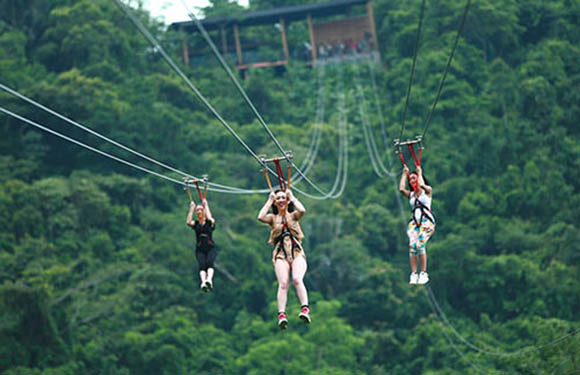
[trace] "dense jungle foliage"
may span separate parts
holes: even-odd
[[[304,327],[297,318],[299,304],[291,289],[288,331],[276,328],[276,287],[267,228],[255,220],[267,194],[235,195],[210,192],[208,196],[217,225],[215,238],[220,250],[213,293],[200,293],[194,251],[194,233],[184,224],[189,202],[180,186],[104,158],[3,114],[0,118],[0,372],[5,375],[113,374],[118,375],[240,374],[257,375],[286,374],[338,375],[355,374],[580,374],[580,286],[578,282],[580,257],[580,6],[579,0],[474,0],[432,124],[425,139],[424,170],[434,189],[435,236],[428,243],[430,286],[439,306],[431,306],[427,288],[409,285],[407,240],[403,221],[411,215],[405,200],[400,212],[397,185],[401,170],[390,143],[400,129],[421,1],[374,0],[382,65],[366,63],[327,64],[322,75],[325,111],[320,151],[308,176],[326,191],[332,185],[337,167],[340,77],[344,80],[348,134],[348,183],[340,199],[319,201],[298,195],[308,210],[302,221],[309,266],[305,281],[310,293],[313,323]],[[156,159],[198,176],[207,172],[213,182],[258,190],[267,187],[258,165],[208,111],[110,0],[0,0],[0,82],[99,132]],[[319,106],[317,71],[295,61],[282,76],[269,69],[252,70],[243,85],[284,147],[293,151],[300,166],[310,145]],[[463,1],[429,0],[427,5],[404,138],[420,133],[434,99],[464,7]],[[167,51],[241,137],[259,154],[276,155],[277,149],[217,64],[183,66],[181,58],[182,34],[171,32],[143,10],[134,9]],[[2,91],[0,106],[81,141],[159,172],[165,172]],[[366,113],[383,160],[398,176],[378,178],[373,172],[362,130],[361,113]],[[244,39],[258,35],[278,49],[280,33],[275,27],[243,31]],[[214,1],[205,14],[232,14],[241,10],[226,1]],[[292,23],[289,28],[291,46],[308,39],[304,23]],[[387,135],[384,140],[370,77],[373,67]],[[253,10],[296,3],[292,0],[255,1]],[[312,194],[320,195],[303,181],[296,186]],[[357,75],[362,83],[365,100],[356,91]],[[199,35],[189,35],[190,43],[202,41]]]

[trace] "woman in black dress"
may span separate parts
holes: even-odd
[[[212,291],[213,286],[214,264],[217,254],[217,248],[212,238],[212,234],[215,228],[215,221],[212,216],[207,200],[204,198],[201,205],[196,205],[194,201],[191,201],[186,224],[196,231],[196,255],[199,265],[199,273],[201,281],[201,289],[206,292]],[[197,220],[193,220],[194,210]]]

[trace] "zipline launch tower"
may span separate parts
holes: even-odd
[[[312,63],[320,59],[378,52],[378,42],[375,25],[372,0],[335,0],[330,2],[283,7],[247,13],[237,17],[218,17],[202,19],[201,23],[208,32],[217,31],[221,40],[221,53],[236,62],[236,69],[244,71],[251,68],[283,66],[287,64],[291,58]],[[254,52],[261,43],[257,42],[242,43],[240,35],[243,28],[249,28],[264,25],[274,25],[280,30],[281,48],[279,59],[265,59]],[[307,22],[309,38],[289,49],[287,30],[291,22]],[[202,55],[184,39],[182,44],[184,64],[188,65],[198,62],[203,63]],[[187,34],[197,34],[199,30],[193,21],[172,23],[169,29],[182,31]],[[234,38],[235,56],[228,42],[228,38]],[[351,15],[353,8],[358,11],[356,16]],[[361,12],[362,7],[367,8]]]

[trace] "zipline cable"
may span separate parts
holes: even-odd
[[[452,326],[440,306],[430,286],[426,285],[427,295],[433,302],[438,314],[442,317],[446,324],[451,330],[457,338],[470,348],[483,354],[501,357],[512,357],[517,356],[531,352],[538,351],[545,347],[551,346],[567,339],[568,338],[573,336],[580,332],[580,329],[573,331],[554,340],[546,344],[530,346],[518,349],[512,352],[507,352],[491,351],[478,347],[467,340]]]
[[[444,328],[440,331],[443,333],[447,340],[454,350],[460,357],[464,361],[480,373],[485,374],[487,373],[481,369],[468,359],[466,357],[465,353],[460,350]],[[440,316],[436,313],[434,308],[433,303],[429,297],[428,300],[429,304],[434,313],[435,319],[441,324],[445,326],[445,324],[442,320]]]
[[[462,33],[467,15],[471,4],[471,0],[467,0],[467,1],[460,24],[459,28],[457,32],[453,47],[448,59],[447,65],[439,85],[438,91],[430,113],[426,121],[422,135],[423,139],[432,120],[436,106],[440,97],[446,78],[460,38]]]
[[[345,189],[348,178],[348,141],[347,118],[345,113],[346,101],[343,72],[339,65],[338,73],[339,71],[336,93],[337,91],[339,97],[338,104],[338,126],[339,130],[338,157],[338,161],[337,170],[334,183],[329,192],[322,196],[313,195],[297,189],[299,191],[305,196],[315,200],[324,200],[330,198],[335,199],[341,196]],[[341,175],[342,177],[342,183],[337,193],[336,191],[337,190]]]
[[[168,170],[189,178],[199,179],[198,177],[180,170],[139,152],[133,149],[81,124],[67,117],[52,109],[45,106],[13,89],[1,83],[0,84],[0,89],[5,91],[34,106],[56,117],[115,146]],[[232,194],[263,192],[267,192],[267,189],[260,191],[243,189],[213,182],[208,182],[208,185],[213,186],[210,190],[218,192],[227,193],[231,190]]]
[[[119,157],[115,156],[79,141],[37,123],[29,119],[8,110],[0,106],[0,111],[10,116],[27,123],[49,133],[73,143],[94,152],[146,173],[151,174],[169,181],[184,186],[188,185],[182,181],[164,175],[133,163]],[[211,191],[229,194],[244,194],[257,193],[254,191],[246,192],[242,189],[233,188],[233,191],[227,185],[214,184],[214,186],[221,186],[227,188],[213,187],[207,189]],[[184,177],[195,177],[190,175]]]
[[[244,90],[226,62],[202,24],[199,20],[191,11],[189,7],[184,0],[180,0],[182,4],[189,16],[196,25],[203,37],[206,41],[220,64],[224,69],[247,104],[271,139],[282,154],[286,156],[286,151],[274,135]],[[319,193],[323,195],[328,195],[324,191],[308,178],[296,164],[291,160],[287,161],[292,165],[299,175]]]
[[[416,37],[415,42],[412,64],[409,81],[408,85],[406,98],[404,111],[402,119],[402,123],[399,138],[401,140],[405,126],[406,114],[407,114],[410,96],[413,80],[414,75],[417,56],[422,25],[426,0],[422,0],[420,15]]]
[[[183,79],[200,100],[206,107],[234,137],[251,156],[261,165],[263,164],[259,156],[244,142],[224,119],[219,114],[195,86],[168,55],[157,41],[145,27],[127,8],[120,0],[113,0],[121,10],[132,22],[142,34],[160,53],[173,70]],[[295,190],[312,199],[316,199],[320,197],[308,193],[294,186],[294,190]],[[274,175],[276,174],[269,166],[262,166],[270,173]],[[312,184],[307,177],[304,176],[305,180]],[[300,170],[299,174],[303,175]],[[325,193],[320,190],[323,194]]]
[[[144,172],[164,179],[180,185],[185,186],[186,184],[182,181],[172,178],[135,164],[100,150],[76,140],[26,118],[8,110],[0,106],[0,112],[27,123],[44,131],[71,142],[77,145],[126,165]]]
[[[187,177],[193,177],[192,175],[160,162],[135,150],[113,140],[75,121],[70,119],[51,109],[18,92],[0,83],[0,89],[5,91],[32,105],[57,117],[64,121],[112,144],[157,165]]]
[[[220,122],[251,156],[261,164],[261,159],[238,135],[233,129],[222,117],[197,88],[188,78],[168,55],[157,41],[144,26],[127,8],[125,4],[123,4],[121,0],[113,0],[123,12],[133,23],[142,34],[161,54],[170,66],[187,84],[190,89],[195,93],[198,98],[204,105]],[[266,168],[272,173],[275,174],[270,168]]]
[[[111,144],[140,157],[161,167],[189,178],[198,178],[191,174],[182,171],[171,166],[167,165],[137,151],[97,132],[59,113],[14,90],[7,86],[0,83],[0,89],[5,91],[34,106],[62,120]],[[268,192],[268,189],[243,189],[226,185],[210,182],[207,183],[213,187],[209,189],[211,191],[230,194],[251,194]]]

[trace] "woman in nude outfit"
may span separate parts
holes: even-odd
[[[260,211],[258,217],[259,221],[269,225],[271,229],[269,243],[274,246],[272,260],[279,286],[277,294],[278,314],[278,325],[281,329],[285,329],[288,323],[285,311],[289,286],[290,273],[292,269],[292,281],[299,299],[302,306],[298,317],[306,323],[311,322],[307,291],[303,281],[307,268],[306,256],[301,244],[304,235],[298,222],[306,211],[302,203],[294,196],[290,190],[278,190],[270,194],[267,201]],[[268,212],[271,207],[272,213]]]

